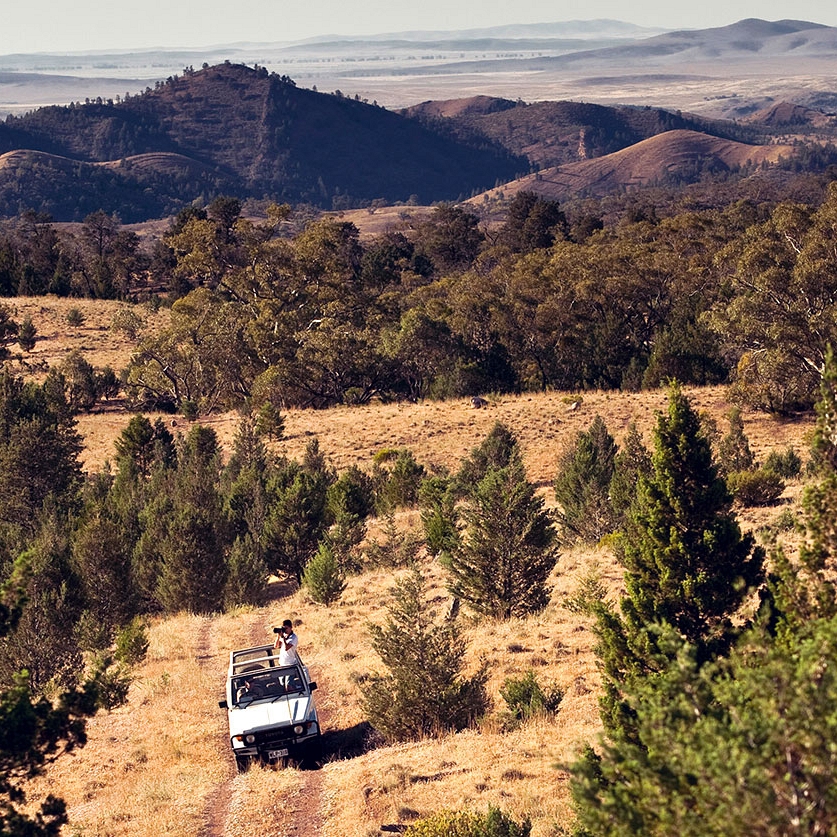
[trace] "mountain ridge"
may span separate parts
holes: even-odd
[[[702,171],[727,171],[746,166],[754,167],[763,164],[775,164],[794,153],[793,146],[780,144],[754,146],[685,129],[676,129],[659,134],[607,155],[549,168],[523,177],[470,199],[469,203],[476,206],[501,196],[506,199],[522,191],[534,192],[546,198],[562,201],[573,195],[600,197],[616,190],[657,184],[694,175],[696,166]]]
[[[315,203],[330,208],[335,201],[407,200],[413,196],[423,202],[458,199],[529,170],[529,162],[482,138],[477,145],[439,133],[387,110],[356,100],[297,87],[290,79],[240,65],[224,64],[172,78],[139,96],[120,101],[46,108],[0,125],[0,153],[25,149],[92,163],[122,160],[142,154],[180,154],[193,160],[239,197],[268,195],[282,201]],[[0,188],[0,207],[10,177],[7,166]],[[181,195],[183,204],[193,201],[201,192]],[[62,190],[83,188],[65,180]],[[171,200],[157,210],[172,211]]]

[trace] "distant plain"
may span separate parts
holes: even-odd
[[[778,101],[814,101],[837,102],[837,62],[833,45],[837,29],[816,26],[794,41],[764,21],[744,21],[731,27],[688,33],[661,33],[611,21],[594,21],[584,38],[573,32],[557,38],[555,24],[541,31],[554,33],[547,37],[513,37],[500,30],[493,33],[406,33],[378,39],[218,46],[196,50],[0,56],[0,114],[24,112],[43,105],[135,94],[186,67],[228,61],[267,67],[271,72],[292,77],[299,86],[365,99],[394,110],[424,101],[487,95],[526,101],[577,100],[606,104],[632,104],[662,107],[716,117],[734,118]]]

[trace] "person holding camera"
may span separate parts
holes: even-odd
[[[273,647],[279,649],[279,665],[292,665],[301,663],[297,651],[298,639],[293,630],[293,626],[290,619],[286,619],[280,628],[273,628],[277,636]]]

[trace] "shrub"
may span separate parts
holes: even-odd
[[[424,480],[420,488],[419,495],[422,522],[427,549],[430,554],[436,556],[448,556],[462,544],[458,526],[458,514],[454,490],[449,479],[442,476],[433,476]]]
[[[136,665],[144,660],[149,646],[149,642],[145,622],[141,617],[135,617],[130,622],[119,630],[116,637],[116,647],[115,656],[117,661],[129,665]]]
[[[408,566],[415,560],[422,546],[420,538],[410,531],[405,533],[399,530],[396,524],[394,514],[390,511],[384,515],[383,536],[382,540],[369,543],[366,552],[366,559],[374,567],[392,568]]]
[[[750,448],[748,439],[745,433],[743,421],[740,408],[734,407],[728,412],[729,431],[721,440],[718,446],[718,452],[717,459],[719,466],[724,472],[745,471],[752,470],[754,463],[754,457]]]
[[[374,492],[375,488],[373,479],[366,473],[353,464],[328,488],[327,497],[329,508],[335,519],[344,513],[361,520],[370,516],[374,510],[375,502]]]
[[[745,506],[766,506],[775,502],[782,493],[785,486],[784,480],[777,474],[762,468],[754,471],[737,471],[730,473],[727,477],[727,485],[730,492],[736,500]]]
[[[118,662],[108,657],[100,657],[96,662],[94,676],[96,700],[99,707],[109,711],[122,705],[126,702],[129,689],[134,679],[129,665],[123,662]]]
[[[198,417],[199,411],[197,402],[191,399],[184,399],[180,405],[181,413],[187,420],[192,421]]]
[[[66,321],[68,325],[75,327],[81,326],[85,321],[85,316],[79,308],[75,307],[71,307],[67,312],[66,317]]]
[[[380,487],[377,504],[380,511],[393,509],[414,507],[418,501],[419,487],[425,475],[425,469],[421,464],[417,463],[411,450],[407,449],[402,449],[397,452],[388,474],[385,470],[378,476]]]
[[[306,565],[302,578],[302,583],[311,598],[319,604],[330,605],[339,599],[346,587],[344,577],[333,551],[327,543],[321,543],[317,552]]]
[[[285,420],[281,413],[280,408],[271,403],[267,402],[259,407],[256,413],[256,423],[258,431],[272,439],[278,440],[283,437],[285,424]]]
[[[565,599],[562,606],[571,613],[588,613],[595,612],[595,605],[608,601],[608,590],[602,579],[601,573],[598,566],[594,566],[580,578],[576,591]]]
[[[136,311],[133,307],[124,306],[119,309],[112,319],[110,327],[111,331],[124,334],[129,340],[136,340],[140,334],[145,325],[145,320]]]
[[[389,741],[415,740],[447,730],[457,731],[473,725],[486,711],[489,702],[486,691],[487,667],[484,663],[469,679],[461,676],[467,646],[454,619],[436,622],[426,595],[426,584],[420,572],[414,569],[407,577],[396,582],[385,626],[371,625],[369,629],[373,648],[388,670],[385,674],[372,673],[362,699],[363,708],[374,728]]]
[[[785,479],[792,479],[798,476],[802,469],[802,460],[793,448],[789,448],[784,452],[772,451],[766,459],[763,466],[763,470],[776,474]]]
[[[528,837],[531,832],[531,823],[528,818],[518,824],[509,815],[490,805],[486,814],[470,811],[440,811],[409,826],[405,833],[405,837]]]
[[[520,723],[538,713],[552,713],[556,712],[563,698],[563,692],[555,686],[544,691],[538,682],[534,672],[530,669],[524,676],[519,678],[511,677],[507,678],[499,691],[507,706],[512,720]]]
[[[18,330],[18,343],[21,349],[27,352],[31,352],[36,343],[37,330],[30,317],[27,314],[23,319]]]

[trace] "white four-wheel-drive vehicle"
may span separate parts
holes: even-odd
[[[321,754],[321,732],[313,695],[317,684],[309,679],[307,667],[301,664],[283,666],[279,665],[279,651],[270,645],[231,651],[226,687],[226,699],[219,702],[219,707],[227,709],[231,744],[238,771],[245,770],[253,759],[272,764],[306,760],[317,761]]]

